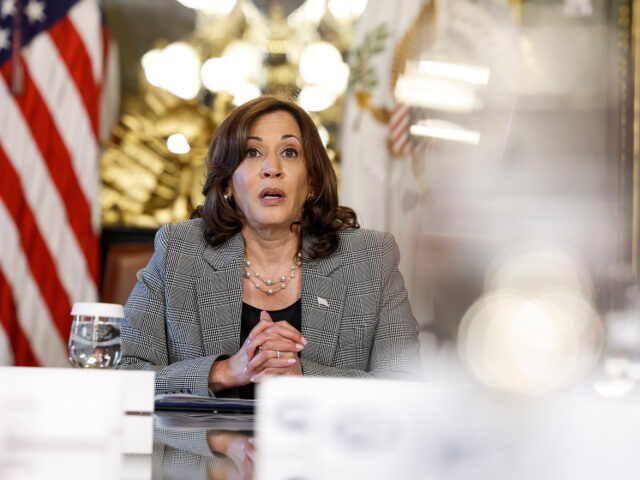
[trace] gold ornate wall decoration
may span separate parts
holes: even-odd
[[[632,243],[631,252],[631,256],[633,273],[638,281],[640,272],[640,260],[639,256],[640,244],[639,232],[640,214],[640,0],[633,0],[632,37],[632,44],[634,67],[634,97],[633,106],[634,110],[633,133],[632,202],[632,212],[631,239]]]
[[[625,264],[630,263],[633,275],[638,278],[640,263],[639,253],[640,245],[639,233],[640,211],[640,169],[639,165],[640,157],[640,6],[640,0],[618,0],[615,6],[617,20],[618,50],[619,102],[619,150],[618,183],[620,206],[619,214],[622,221],[623,235],[620,242],[619,261]]]
[[[193,208],[202,202],[202,186],[205,172],[203,160],[207,150],[210,136],[217,124],[214,113],[196,102],[179,101],[172,95],[159,89],[150,88],[141,97],[128,99],[124,106],[125,113],[113,131],[113,139],[107,146],[101,161],[102,179],[103,183],[101,199],[104,225],[133,225],[143,227],[156,227],[166,222],[188,218]],[[189,153],[179,154],[170,152],[167,145],[167,137],[179,131],[186,139],[191,147]],[[224,109],[224,105],[218,105],[217,110]]]

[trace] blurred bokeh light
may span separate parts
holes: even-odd
[[[200,61],[197,53],[192,46],[184,42],[175,42],[162,49],[154,49],[148,52],[142,57],[141,62],[147,79],[153,85],[162,87],[179,97],[185,99],[194,99],[200,90]]]
[[[458,348],[463,363],[478,380],[494,388],[521,393],[542,393],[566,386],[580,380],[596,366],[603,347],[603,327],[598,313],[592,303],[591,281],[582,263],[558,247],[533,243],[520,245],[499,255],[488,270],[485,283],[485,294],[467,310],[459,327]]]

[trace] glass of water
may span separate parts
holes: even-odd
[[[122,305],[101,303],[88,303],[74,303],[71,314],[73,318],[68,348],[70,362],[74,367],[83,368],[111,368],[119,363],[121,356],[120,326],[124,313]]]

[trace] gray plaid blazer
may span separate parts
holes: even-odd
[[[123,355],[120,368],[156,370],[156,393],[186,393],[209,395],[208,376],[212,365],[218,358],[231,356],[239,350],[243,285],[244,238],[240,233],[219,247],[213,247],[204,239],[205,223],[201,218],[162,226],[156,235],[154,254],[147,266],[138,272],[136,284],[125,306],[125,317],[121,329]],[[301,332],[309,342],[299,356],[304,375],[354,377],[412,377],[420,365],[417,327],[408,300],[402,277],[398,270],[399,250],[391,234],[362,229],[341,231],[338,251],[324,259],[302,263],[302,307]],[[235,397],[237,392],[226,392]]]

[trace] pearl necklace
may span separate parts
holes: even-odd
[[[244,262],[245,268],[244,273],[244,277],[250,281],[256,287],[268,295],[272,295],[285,288],[290,281],[296,276],[296,271],[302,266],[302,253],[300,252],[296,254],[295,262],[290,266],[290,270],[279,277],[279,281],[273,281],[270,279],[265,279],[263,275],[253,269],[253,263],[245,257]]]

